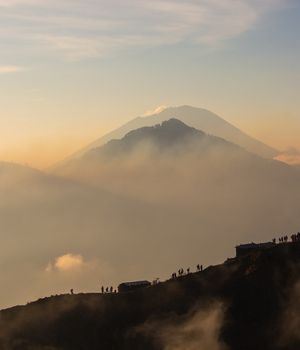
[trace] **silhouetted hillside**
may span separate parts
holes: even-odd
[[[300,272],[300,243],[278,245],[271,249],[259,252],[254,252],[240,258],[231,260],[221,265],[208,267],[202,272],[194,273],[137,291],[120,294],[86,294],[54,296],[30,304],[2,311],[0,315],[0,339],[1,349],[18,350],[40,349],[81,350],[119,350],[197,349],[204,350],[218,349],[239,350],[298,350],[300,346],[299,326],[300,322],[299,284]]]

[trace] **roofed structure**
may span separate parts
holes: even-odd
[[[236,246],[236,257],[239,257],[247,254],[250,252],[257,250],[262,250],[269,249],[277,245],[273,242],[257,243],[255,243],[251,242],[253,243],[243,244]]]
[[[143,280],[145,281],[140,281],[126,282],[122,283],[118,286],[118,290],[120,293],[125,292],[132,291],[138,289],[145,288],[151,286],[151,284],[149,281]]]

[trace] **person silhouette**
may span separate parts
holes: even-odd
[[[101,293],[104,294],[104,287],[102,285],[101,289]]]
[[[74,290],[72,288],[70,291],[71,295],[73,295],[74,294]]]
[[[110,293],[113,293],[113,287],[111,285],[110,289]]]

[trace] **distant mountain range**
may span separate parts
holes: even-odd
[[[222,138],[210,135],[189,126],[177,119],[173,118],[155,126],[145,127],[131,131],[119,140],[112,140],[97,148],[93,148],[85,152],[83,156],[69,161],[56,169],[56,174],[61,176],[92,185],[110,192],[138,199],[169,210],[177,211],[183,219],[186,213],[195,226],[191,224],[190,233],[196,227],[202,227],[203,232],[210,232],[214,235],[223,228],[213,229],[214,226],[223,225],[227,236],[237,235],[239,231],[265,232],[272,226],[276,230],[280,225],[279,220],[286,221],[288,217],[290,227],[297,227],[297,215],[295,211],[300,202],[299,186],[300,182],[299,172],[294,168],[276,160],[266,159],[250,152]],[[223,219],[213,223],[215,216]],[[222,235],[221,241],[225,244],[226,237]],[[237,226],[244,226],[243,230],[237,230]]]
[[[83,155],[88,151],[94,148],[98,148],[113,139],[119,139],[125,136],[129,132],[133,130],[148,126],[153,126],[171,118],[175,118],[190,126],[209,134],[223,138],[244,148],[249,151],[259,155],[265,158],[273,158],[280,152],[275,149],[249,136],[237,128],[215,114],[207,110],[188,106],[181,106],[179,107],[170,107],[157,114],[145,117],[138,117],[130,121],[124,125],[88,145],[88,146],[72,155],[67,160],[81,157]]]
[[[241,148],[221,138],[209,135],[192,127],[188,126],[178,119],[172,118],[154,126],[144,127],[131,131],[119,140],[111,140],[106,144],[97,148],[93,148],[85,153],[82,158],[83,161],[93,158],[98,161],[100,157],[114,157],[123,155],[125,156],[138,151],[144,151],[147,153],[150,151],[165,152],[170,151],[182,153],[186,154],[188,152],[204,152],[211,148],[216,147],[223,148],[223,152],[228,147],[237,151],[242,149]],[[81,161],[78,158],[75,163]]]

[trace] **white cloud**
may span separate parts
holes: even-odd
[[[149,110],[144,113],[143,116],[145,116],[145,117],[153,115],[158,114],[168,108],[168,106],[164,105],[160,105],[162,106],[159,106],[153,110]]]
[[[84,260],[82,256],[80,255],[68,254],[66,254],[56,258],[54,262],[50,262],[47,267],[46,270],[48,272],[55,271],[53,270],[64,272],[72,271],[80,269],[84,264]]]
[[[19,72],[23,70],[23,68],[18,66],[0,66],[0,74],[4,74],[15,73]]]
[[[251,29],[261,20],[266,13],[286,4],[289,0],[190,0],[183,1],[179,0],[113,0],[109,2],[105,0],[53,0],[49,1],[33,0],[0,0],[0,6],[4,7],[0,15],[0,19],[10,19],[10,33],[19,33],[23,39],[34,40],[37,45],[45,44],[55,53],[59,52],[68,59],[81,59],[89,57],[100,57],[122,49],[133,47],[151,47],[161,45],[172,45],[183,42],[188,42],[208,46],[217,46],[226,39],[234,38]]]
[[[294,148],[290,148],[285,151],[281,152],[278,156],[277,155],[274,159],[281,161],[290,165],[300,165],[300,151]]]

